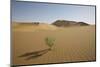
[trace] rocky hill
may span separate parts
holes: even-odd
[[[53,21],[52,25],[55,25],[59,27],[63,27],[76,26],[85,26],[90,25],[84,22],[78,22],[74,21],[62,20],[58,20],[54,22]]]

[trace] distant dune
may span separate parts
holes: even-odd
[[[57,30],[55,29],[59,28],[54,25],[43,23],[14,23],[12,24],[14,28],[13,29],[26,31],[33,30],[33,31],[44,30]]]
[[[69,20],[56,20],[56,21],[50,24],[43,23],[37,22],[12,22],[12,27],[13,25],[14,29],[20,30],[19,29],[24,31],[27,30],[35,30],[33,31],[42,30],[56,30],[61,28],[62,27],[70,27],[74,26],[72,27],[77,26],[86,26],[90,25],[84,22],[68,21]]]

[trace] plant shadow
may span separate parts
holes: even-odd
[[[25,57],[26,59],[24,60],[28,60],[37,58],[45,54],[52,49],[49,48],[47,49],[46,49],[38,51],[25,53],[17,57]]]

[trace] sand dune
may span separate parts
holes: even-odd
[[[33,31],[46,30],[55,30],[59,27],[54,26],[54,25],[42,23],[37,25],[32,23],[26,24],[28,23],[13,23],[14,30],[17,29],[15,30],[22,31]]]
[[[67,62],[84,61],[95,61],[95,27],[94,25],[86,26],[71,27],[67,28],[63,28],[61,29],[55,26],[46,24],[41,24],[37,26],[35,25],[18,25],[18,24],[13,27],[12,44],[12,58],[13,56],[12,60],[14,61],[12,61],[14,65],[19,65],[36,64],[53,63]],[[55,38],[55,40],[54,44],[52,48],[53,49],[49,51],[43,55],[36,58],[31,58],[30,60],[26,60],[25,61],[26,57],[18,57],[21,55],[25,53],[40,51],[41,50],[42,50],[50,48],[46,45],[45,40],[46,37],[50,37]]]

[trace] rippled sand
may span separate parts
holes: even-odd
[[[15,25],[12,30],[12,64],[17,65],[21,65],[34,64],[38,64],[53,63],[68,62],[85,61],[94,61],[96,60],[95,53],[95,27],[94,25],[90,26],[85,26],[71,27],[58,29],[57,27],[44,25],[44,28],[42,24],[38,30],[38,27],[35,27],[31,25],[26,26],[28,25],[21,26]],[[49,51],[45,54],[36,58],[33,58],[29,60],[25,60],[26,57],[18,57],[21,55],[25,53],[38,51],[42,50],[47,49],[49,48],[47,44],[46,46],[45,39],[47,37],[51,37],[55,39],[54,46],[53,44],[52,50]],[[47,27],[49,26],[49,28],[45,28]]]

